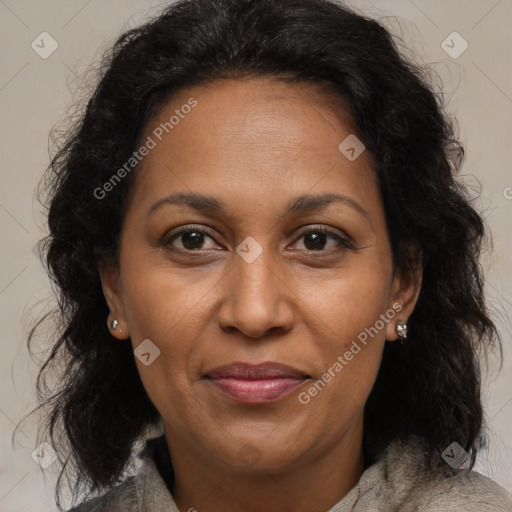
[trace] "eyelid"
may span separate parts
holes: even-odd
[[[326,234],[338,240],[340,244],[349,249],[357,249],[352,239],[347,234],[340,230],[336,228],[329,227],[324,225],[306,225],[306,227],[302,230],[299,233],[296,240],[300,238],[306,234],[310,232],[321,232]],[[312,252],[331,252],[329,251],[309,251]]]
[[[300,230],[294,241],[295,244],[301,237],[310,232],[322,232],[336,239],[340,245],[348,249],[356,250],[356,246],[350,236],[338,229],[322,225],[305,225],[298,228]],[[185,232],[194,231],[194,230],[206,234],[217,243],[215,231],[208,227],[208,226],[196,224],[189,224],[191,225],[180,226],[177,231],[164,235],[162,243],[166,247],[171,246],[172,248],[171,242]],[[320,250],[316,251],[310,250],[306,252],[323,253],[329,253],[333,250]],[[189,253],[200,252],[200,250],[195,251],[176,248],[174,249],[179,250]],[[340,249],[332,249],[336,251]]]
[[[176,238],[183,233],[196,230],[197,231],[206,234],[210,237],[216,241],[215,234],[213,230],[207,226],[203,225],[193,224],[189,224],[191,225],[180,226],[177,231],[172,231],[164,236],[162,240],[163,244],[168,245],[175,238]]]

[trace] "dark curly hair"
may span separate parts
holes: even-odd
[[[54,342],[37,378],[38,400],[49,412],[44,425],[63,465],[56,491],[58,505],[62,477],[67,471],[76,497],[83,489],[93,492],[106,489],[119,482],[144,429],[159,422],[159,415],[141,383],[130,344],[118,344],[106,327],[108,311],[97,267],[103,261],[117,262],[119,235],[136,168],[109,192],[108,200],[100,200],[94,194],[133,154],[148,123],[175,92],[192,85],[211,83],[223,78],[268,77],[293,83],[308,82],[325,84],[346,105],[359,137],[373,157],[384,203],[395,269],[410,273],[417,262],[409,248],[420,247],[424,278],[416,307],[409,321],[409,339],[403,346],[387,342],[377,380],[365,406],[364,451],[367,462],[375,461],[392,440],[416,434],[426,442],[433,464],[440,461],[442,451],[455,440],[471,454],[471,468],[478,449],[485,443],[481,394],[481,357],[501,344],[501,338],[491,318],[484,296],[483,270],[478,260],[487,235],[482,217],[475,211],[469,191],[455,179],[464,158],[463,146],[456,139],[454,121],[445,113],[441,94],[436,93],[423,67],[412,63],[401,52],[397,41],[382,24],[330,0],[179,0],[149,22],[123,33],[102,59],[99,81],[84,110],[54,154],[41,185],[46,195],[49,235],[39,242],[59,305],[33,325],[28,338],[29,352],[35,331],[48,316],[58,321]],[[49,375],[58,382],[49,389],[45,383]]]

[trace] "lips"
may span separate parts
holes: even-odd
[[[288,395],[304,383],[310,376],[292,367],[277,363],[264,363],[256,365],[240,362],[219,367],[208,372],[204,377],[218,390],[239,402],[256,404],[274,401]]]
[[[262,363],[258,365],[252,365],[248,363],[238,362],[219,367],[207,373],[207,377],[216,378],[233,378],[247,380],[258,380],[280,378],[296,378],[301,379],[307,376],[295,368],[286,365],[275,363]]]

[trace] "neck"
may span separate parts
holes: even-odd
[[[205,454],[199,453],[196,448],[186,446],[183,442],[183,438],[166,426],[165,430],[167,442],[171,453],[174,470],[174,486],[172,492],[173,498],[180,512],[223,512],[227,510],[234,512],[291,512],[306,510],[310,512],[325,512],[338,503],[357,483],[364,470],[364,459],[362,451],[362,422],[363,418],[361,414],[335,444],[312,456],[301,456],[301,462],[282,468],[258,468],[258,463],[241,471],[237,468],[232,468]]]

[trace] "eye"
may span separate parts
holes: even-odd
[[[330,249],[335,249],[340,246],[350,249],[354,249],[354,246],[347,236],[346,238],[335,232],[322,226],[316,226],[305,231],[301,234],[298,240],[304,239],[304,246],[306,251],[326,252]],[[213,232],[204,228],[194,227],[187,227],[176,232],[165,238],[163,245],[167,246],[171,246],[179,250],[188,251],[196,251],[208,249],[205,245],[206,238],[215,241]],[[325,246],[327,245],[330,238],[335,244],[331,243],[332,247],[325,250]],[[174,243],[177,239],[180,243],[181,247]]]
[[[299,238],[304,240],[303,244],[306,251],[328,252],[330,248],[336,250],[337,247],[342,246],[350,249],[354,249],[354,247],[350,240],[333,231],[322,226],[316,226],[303,232]],[[328,245],[329,238],[335,242],[333,245],[331,242],[331,247],[325,250],[325,246]]]
[[[209,231],[203,228],[188,227],[173,234],[164,241],[164,245],[167,246],[171,245],[176,248],[186,251],[195,251],[204,249],[205,239],[207,238],[214,240]],[[181,247],[177,246],[172,242],[178,239],[181,243]]]

